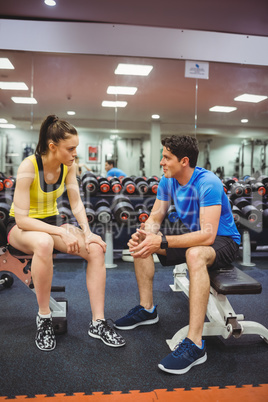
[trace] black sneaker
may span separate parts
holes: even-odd
[[[157,323],[159,320],[159,316],[158,318],[156,306],[154,308],[153,312],[151,313],[147,311],[140,304],[129,311],[127,315],[115,321],[115,327],[122,330],[130,330],[136,328],[137,326],[144,325],[149,325]]]
[[[91,323],[90,321],[88,333],[91,337],[95,338],[100,339],[107,345],[113,347],[120,347],[125,345],[126,343],[123,337],[119,334],[111,327],[108,325],[107,320],[96,320],[100,323],[96,326],[93,326],[92,320]]]
[[[36,318],[37,330],[35,338],[35,341],[36,345],[40,350],[45,351],[50,351],[56,348],[56,340],[52,323],[52,318],[41,318],[38,313]]]
[[[167,356],[162,360],[158,366],[163,371],[173,374],[183,374],[189,371],[194,365],[198,365],[204,363],[207,359],[206,348],[205,343],[206,342],[202,341],[202,349],[196,346],[189,338],[185,338],[174,351]]]

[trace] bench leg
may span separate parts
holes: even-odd
[[[244,321],[244,316],[241,314],[236,314],[226,296],[218,293],[211,286],[206,315],[210,322],[204,322],[203,336],[221,336],[226,339],[232,336],[236,338],[240,337],[243,334],[255,334],[261,336],[268,344],[268,330],[262,325],[255,322],[248,321]],[[182,291],[189,297],[189,281],[185,267],[187,268],[187,264],[181,264],[176,266],[173,272],[174,276],[174,284],[170,285],[173,291]],[[171,350],[174,350],[179,343],[187,336],[189,326],[185,326],[177,332],[175,334],[171,339],[166,340],[167,343]]]
[[[31,282],[30,259],[24,259],[20,260],[12,256],[6,248],[2,248],[0,251],[0,272],[3,271],[11,272],[35,293],[35,289],[31,286]],[[67,301],[62,299],[63,300],[57,300],[51,297],[50,298],[50,302],[49,304],[52,314],[53,325],[56,333],[61,335],[67,331],[67,318],[66,320],[67,312]]]

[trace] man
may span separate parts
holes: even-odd
[[[107,177],[112,177],[116,176],[117,177],[122,177],[120,176],[126,177],[126,174],[120,169],[115,167],[114,168],[115,164],[114,160],[107,160],[105,163],[105,169],[107,173]]]
[[[190,282],[189,297],[189,308],[190,314],[188,335],[175,350],[162,360],[158,366],[162,370],[175,374],[182,374],[187,372],[192,366],[206,362],[207,357],[205,343],[202,339],[203,326],[208,302],[210,287],[209,270],[226,266],[234,261],[241,239],[234,222],[229,201],[223,189],[223,185],[217,176],[211,172],[196,166],[198,154],[198,147],[196,139],[189,136],[173,136],[162,140],[163,154],[160,164],[163,168],[164,175],[159,183],[157,196],[149,218],[132,236],[128,244],[130,251],[134,258],[135,271],[140,295],[140,305],[135,307],[125,316],[114,323],[118,329],[131,329],[141,325],[155,324],[159,320],[156,308],[153,302],[153,288],[154,266],[152,254],[157,253],[161,263],[165,266],[174,265],[187,262]],[[159,231],[160,226],[166,215],[169,206],[172,199],[175,205],[178,217],[189,231],[183,234],[163,236]]]

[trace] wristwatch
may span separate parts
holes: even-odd
[[[160,247],[162,249],[167,249],[168,247],[168,242],[165,235],[162,235],[162,239]]]

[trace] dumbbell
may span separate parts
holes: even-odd
[[[266,189],[265,185],[261,182],[257,181],[259,182],[256,182],[251,184],[252,192],[255,193],[257,192],[260,196],[264,196],[266,193]]]
[[[137,187],[132,178],[130,177],[124,177],[122,180],[123,191],[122,189],[123,194],[133,194],[137,192]]]
[[[111,186],[108,180],[104,177],[99,177],[98,180],[99,186],[99,190],[103,193],[107,193],[111,190]]]
[[[232,212],[235,224],[238,225],[241,221],[241,220],[243,217],[242,211],[237,207],[238,206],[233,205],[232,210]]]
[[[96,217],[96,214],[90,201],[86,200],[83,203],[84,205],[87,218],[89,224],[91,224],[95,221]]]
[[[103,198],[98,201],[97,202],[95,206],[95,212],[96,220],[101,223],[106,224],[110,222],[112,218],[112,214],[109,202]]]
[[[13,277],[11,275],[7,274],[2,274],[0,281],[0,285],[4,286],[6,288],[10,288],[12,285],[14,281]]]
[[[263,202],[264,201],[258,200],[254,200],[252,204],[255,206],[253,207],[255,207],[262,212],[266,209],[268,208],[268,205]]]
[[[246,184],[250,184],[251,185],[257,181],[255,177],[250,176],[246,176],[244,179],[244,180]]]
[[[260,222],[262,218],[262,212],[252,205],[245,205],[241,210],[243,217],[245,217],[250,224],[254,225]]]
[[[149,212],[145,205],[143,204],[137,204],[135,207],[135,209],[137,217],[138,222],[143,223],[147,220],[149,216]]]
[[[237,181],[232,178],[225,178],[223,181],[223,183],[226,187],[229,192],[231,185],[232,185]]]
[[[258,181],[261,182],[266,186],[268,186],[268,176],[262,175],[260,177],[259,175]]]
[[[4,185],[6,189],[14,189],[15,187],[16,181],[15,177],[14,177],[10,176],[12,177],[6,178],[4,180]]]
[[[230,188],[230,197],[232,198],[237,197],[241,197],[244,193],[244,188],[243,184],[242,184],[238,182],[234,182],[234,183],[230,185],[229,190]]]
[[[0,180],[0,192],[4,191],[5,189],[4,180],[5,179],[1,177]]]
[[[58,205],[57,205],[59,213],[59,214],[63,220],[64,219],[65,222],[69,221],[72,217],[72,212],[70,207],[69,200],[63,198],[58,200]]]
[[[7,203],[6,199],[2,199],[4,200],[0,200],[0,219],[6,226],[8,218],[9,217],[10,205],[11,204]]]
[[[85,196],[89,195],[91,196],[95,196],[97,193],[99,189],[99,183],[95,175],[88,171],[89,172],[85,172],[82,178],[82,189],[84,193]]]
[[[227,186],[223,183],[222,182],[223,186],[223,188],[226,195],[228,191]]]
[[[146,181],[144,177],[139,177],[139,176],[135,178],[134,181],[137,187],[137,190],[140,195],[144,195],[148,193],[148,187],[149,187],[147,182]]]
[[[173,223],[177,221],[178,219],[178,214],[176,210],[175,205],[170,205],[169,209],[168,207],[167,215],[169,222]]]
[[[147,179],[148,187],[148,194],[157,194],[158,185],[159,181],[156,176],[152,176],[154,177],[151,177]]]
[[[233,200],[233,204],[239,208],[241,211],[242,209],[242,208],[248,205],[250,205],[250,203],[246,198],[242,197],[239,197]]]
[[[108,180],[110,184],[110,187],[113,193],[117,194],[121,192],[122,188],[122,185],[120,181],[117,177],[108,177]]]
[[[134,208],[130,201],[131,200],[127,197],[122,195],[116,195],[113,200],[112,205],[112,209],[114,217],[117,223],[121,224],[125,224],[131,222],[135,217]]]

